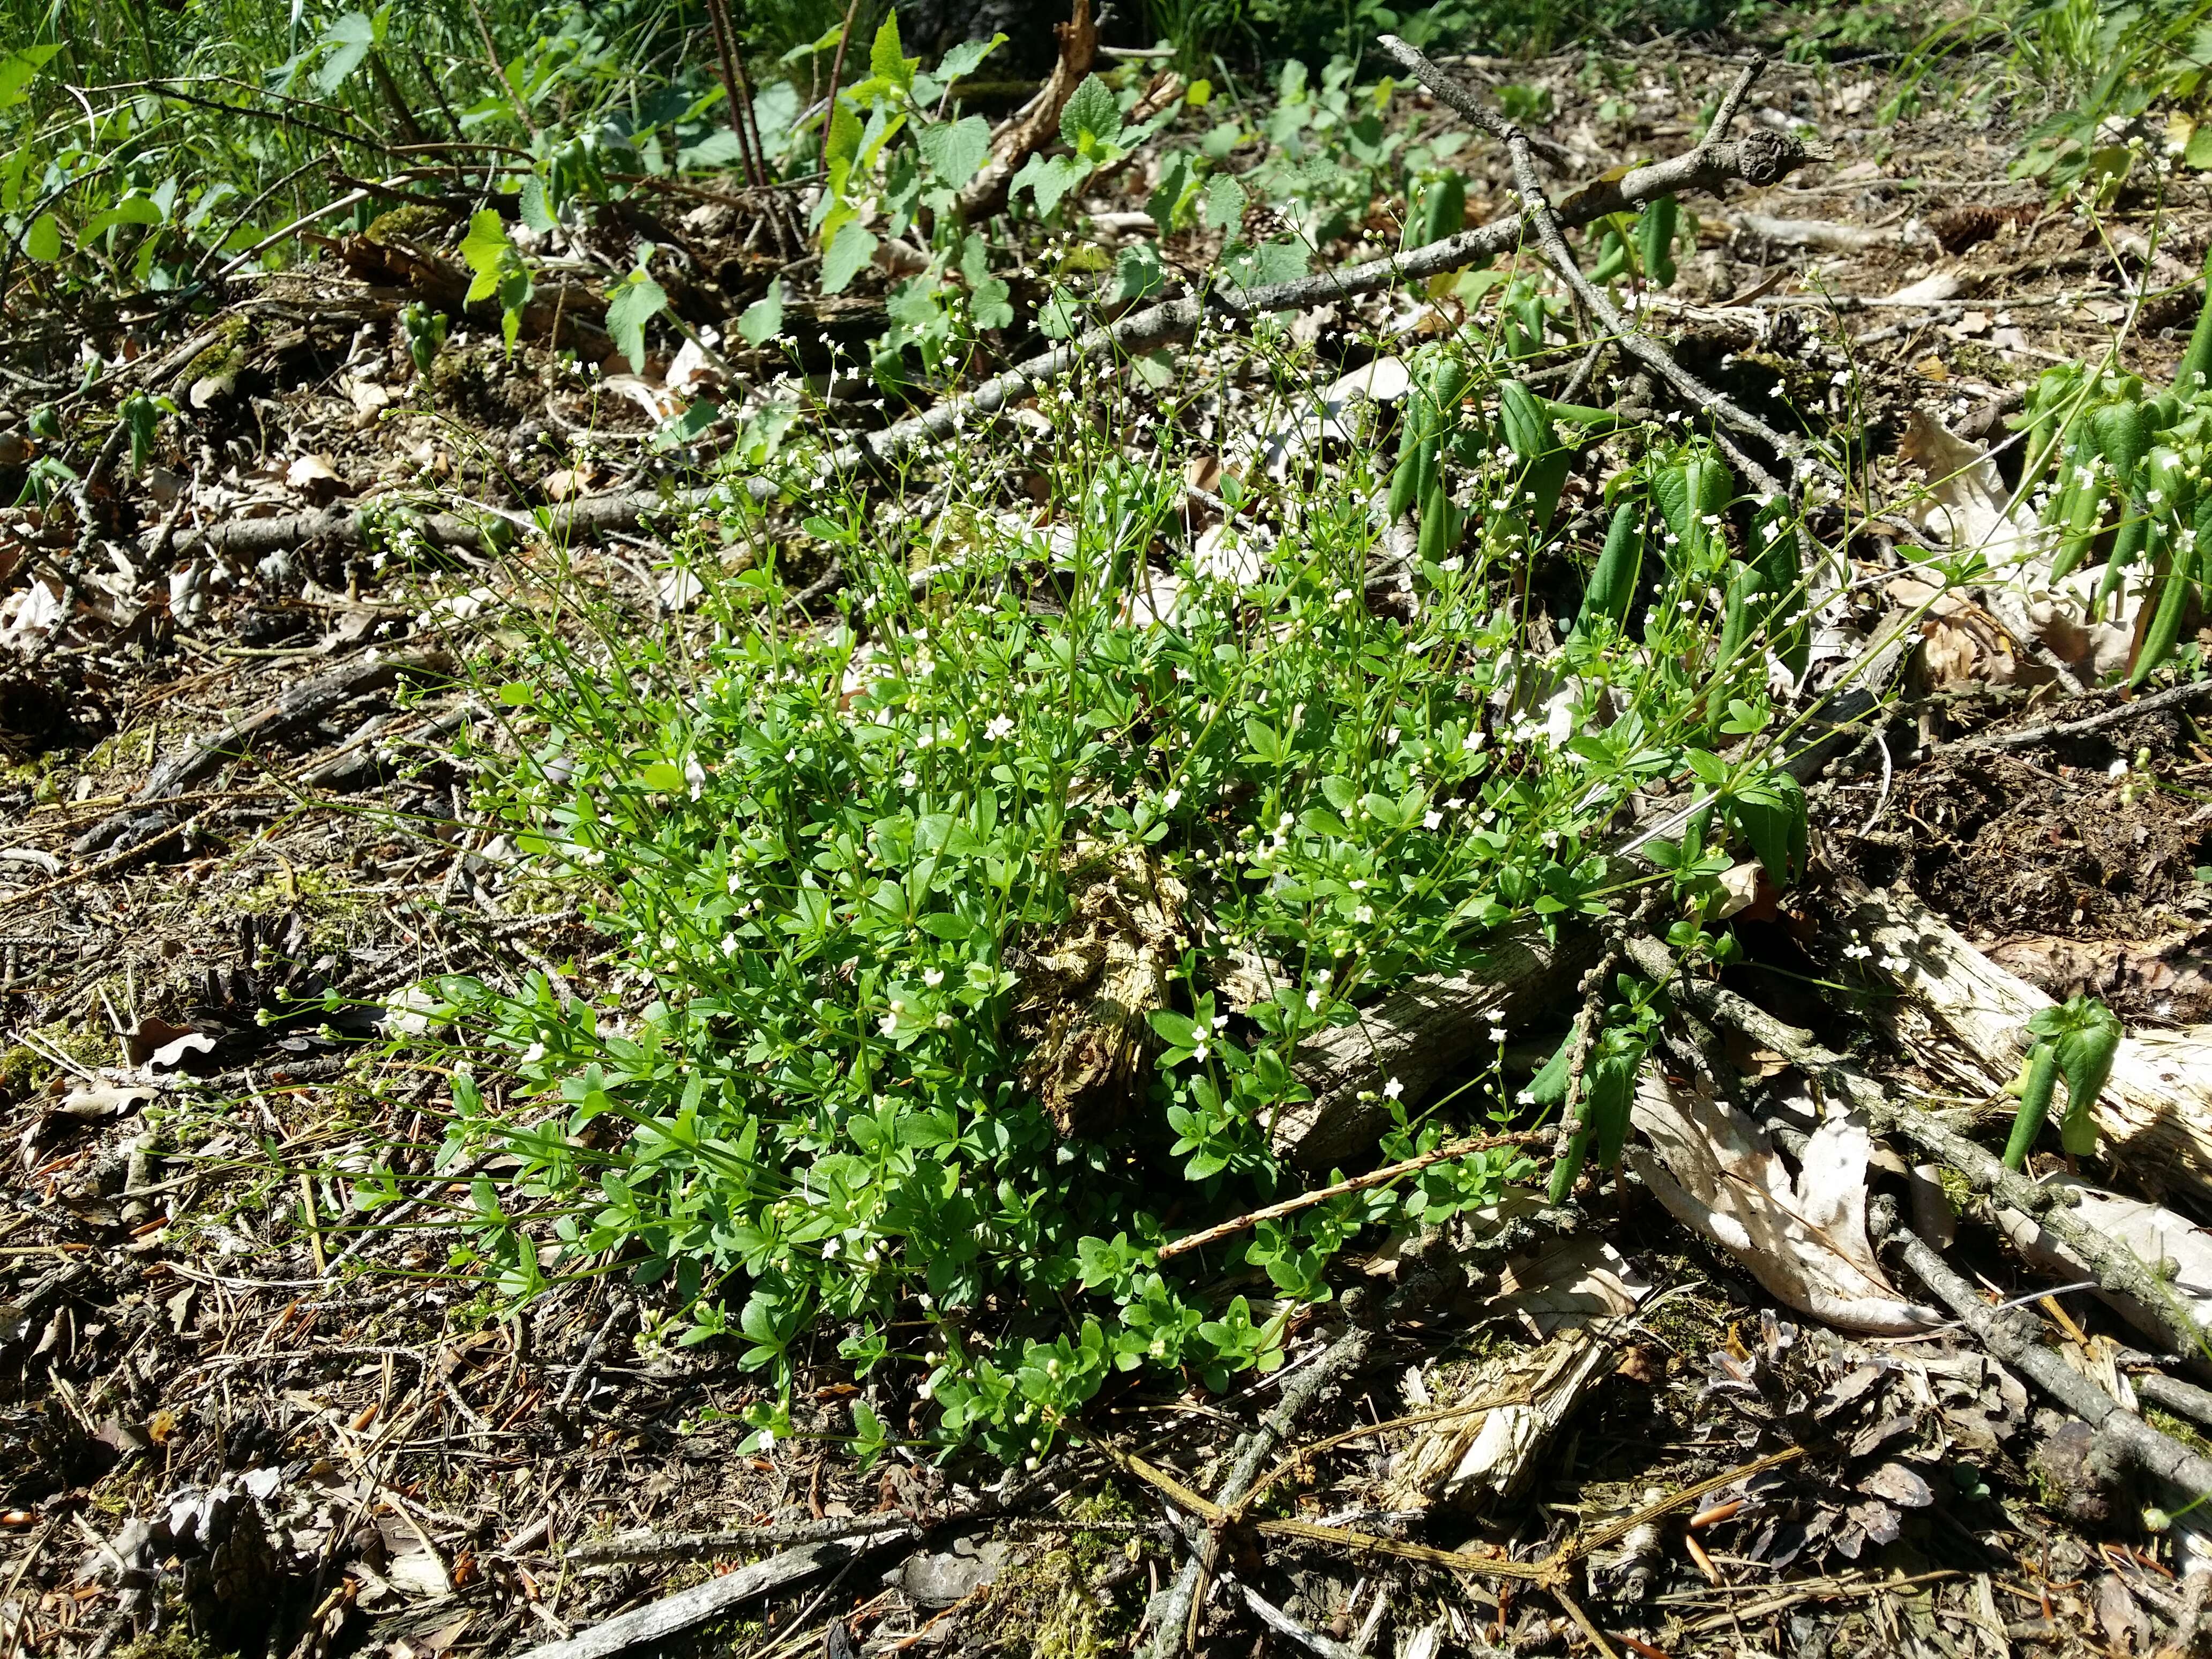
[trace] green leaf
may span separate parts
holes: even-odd
[[[534,687],[526,682],[514,681],[502,684],[497,690],[498,701],[507,707],[517,708],[529,707],[535,700],[536,694]]]
[[[43,213],[34,220],[27,233],[24,245],[27,256],[32,260],[42,263],[53,263],[61,257],[62,240],[58,222],[52,213]]]
[[[773,279],[766,294],[749,307],[739,317],[737,325],[738,333],[750,345],[758,348],[781,332],[783,320],[783,289],[779,277]]]
[[[22,47],[0,58],[0,108],[9,107],[26,100],[28,96],[27,86],[35,75],[59,50],[58,45],[50,44]]]
[[[878,239],[855,222],[849,222],[841,227],[822,261],[821,290],[825,295],[841,293],[872,258],[878,246]]]
[[[1808,848],[1807,804],[1802,787],[1790,774],[1778,771],[1741,790],[1728,804],[1729,816],[1748,841],[1763,866],[1778,886],[1788,886],[1802,873]]]
[[[514,252],[500,215],[493,210],[483,210],[475,214],[459,250],[463,259],[479,279],[495,274],[503,260]],[[487,284],[483,294],[471,293],[471,300],[483,297],[491,290]]]
[[[1110,298],[1117,303],[1140,301],[1161,291],[1165,284],[1164,270],[1157,248],[1152,244],[1139,241],[1123,249],[1118,257]]]
[[[1007,40],[1006,34],[996,33],[988,41],[969,40],[961,43],[945,53],[936,68],[935,75],[941,82],[953,82],[971,75],[985,58]]]
[[[687,788],[687,782],[683,768],[668,762],[652,763],[641,769],[637,777],[639,786],[651,792],[661,793],[684,793]]]
[[[903,90],[911,88],[915,69],[920,59],[909,60],[903,57],[895,9],[889,9],[874,38],[871,50],[870,73]]]
[[[1533,461],[1557,448],[1557,436],[1540,401],[1518,380],[1507,380],[1499,385],[1501,421],[1508,444],[1522,461]]]
[[[993,276],[975,283],[971,290],[970,313],[977,327],[983,329],[1002,329],[1009,326],[1015,321],[1015,313],[1010,302],[1010,287],[1006,282]]]
[[[80,245],[90,242],[112,228],[121,225],[157,226],[162,222],[163,216],[160,206],[143,194],[133,194],[88,220],[79,235]]]
[[[1115,95],[1096,74],[1088,76],[1063,107],[1060,124],[1060,137],[1080,155],[1088,155],[1100,148],[1115,143],[1121,135],[1121,120]]]
[[[331,94],[359,67],[376,42],[376,29],[371,19],[365,14],[357,11],[343,14],[327,29],[318,44],[331,50],[312,77],[316,88],[325,95]]]
[[[1648,280],[1656,287],[1671,287],[1678,273],[1672,254],[1678,220],[1678,204],[1675,197],[1667,194],[1647,204],[1639,216],[1637,225],[1638,252]]]
[[[1091,171],[1087,164],[1074,157],[1064,155],[1048,158],[1032,154],[1010,187],[1010,193],[1026,186],[1031,192],[1040,216],[1049,216],[1059,204]]]
[[[923,157],[938,182],[956,190],[969,182],[989,154],[990,125],[981,116],[969,116],[958,122],[927,126],[919,133],[918,143]]]
[[[608,302],[607,327],[618,349],[635,373],[642,373],[646,360],[643,334],[646,323],[666,308],[666,294],[657,283],[640,273],[635,273]]]
[[[540,234],[550,233],[557,228],[557,222],[551,210],[544,181],[534,174],[524,179],[519,196],[519,213],[523,223]]]
[[[1187,155],[1176,154],[1162,161],[1157,185],[1146,202],[1146,210],[1164,239],[1173,232],[1176,218],[1192,184],[1192,161]]]
[[[1233,234],[1240,228],[1249,198],[1245,189],[1235,176],[1223,172],[1213,176],[1206,190],[1204,222],[1208,228]]]
[[[2197,171],[2212,170],[2212,124],[2200,124],[2192,131],[2185,149],[2183,158],[2185,165]]]

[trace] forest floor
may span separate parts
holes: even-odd
[[[1129,1650],[1185,1553],[1158,1493],[1092,1446],[1071,1446],[991,1513],[995,1467],[888,1457],[864,1474],[840,1441],[855,1382],[830,1342],[799,1364],[796,1438],[738,1455],[763,1383],[727,1344],[641,1345],[643,1292],[607,1276],[564,1283],[511,1316],[484,1282],[447,1269],[465,1227],[434,1200],[364,1217],[347,1179],[391,1146],[434,1148],[449,1075],[384,1009],[435,975],[552,975],[593,999],[622,955],[559,888],[507,879],[511,835],[477,808],[467,744],[520,617],[543,624],[549,565],[640,629],[707,630],[650,530],[563,548],[386,557],[317,542],[263,556],[126,559],[0,611],[0,1132],[17,1150],[0,1233],[0,1529],[5,1659],[193,1650],[489,1657],[560,1640],[794,1543],[827,1564],[661,1644],[696,1651],[1090,1654]],[[1954,1324],[1903,1339],[1841,1334],[1777,1300],[1731,1255],[1637,1189],[1510,1263],[1470,1267],[1449,1297],[1374,1331],[1357,1376],[1290,1431],[1276,1514],[1521,1560],[1761,1459],[1802,1449],[1577,1558],[1561,1589],[1277,1537],[1230,1542],[1194,1650],[1302,1651],[1239,1596],[1255,1592],[1329,1653],[2143,1653],[2194,1640],[2206,1554],[2188,1526],[2096,1480],[2050,1406]],[[1984,442],[2044,368],[2100,355],[2132,315],[2122,362],[2153,379],[2169,372],[2196,312],[2182,286],[2212,236],[2212,198],[2179,183],[2162,206],[2124,197],[2094,223],[2005,173],[2012,134],[1932,114],[1880,126],[1878,77],[1773,65],[1744,119],[1816,130],[1834,155],[1774,186],[1688,202],[1702,222],[1672,295],[1648,308],[1685,363],[1747,401],[1789,383],[1794,404],[1863,423],[1874,469],[1911,476],[1898,452],[1916,410]],[[1738,918],[1750,957],[1728,982],[1905,1087],[1958,1087],[1817,983],[1808,948],[1846,878],[1907,885],[1992,959],[2056,994],[2094,990],[2133,1026],[2212,1018],[2212,747],[2185,702],[2087,736],[1978,749],[1960,740],[2114,709],[2118,693],[2033,684],[1971,617],[1931,624],[1904,737],[1814,788],[1812,874]],[[313,510],[404,486],[511,510],[668,471],[641,406],[475,327],[447,344],[428,395],[408,387],[398,285],[328,254],[137,343],[182,388],[215,374],[195,465],[108,469],[118,511],[167,544],[199,523]],[[1357,1432],[1431,1408],[1589,1320],[1610,1322],[1597,1373],[1509,1492],[1457,1508],[1406,1499],[1403,1457],[1419,1425]],[[1548,92],[1556,181],[1597,176],[1628,149],[1672,152],[1735,59],[1672,47],[1634,58],[1657,117],[1620,131],[1569,58],[1466,69]],[[1098,1425],[1190,1489],[1215,1490],[1234,1441],[1334,1339],[1316,1320],[1266,1379],[1119,1396]],[[2120,1322],[2081,1294],[2040,1304],[2088,1371],[2119,1376]],[[1972,1226],[1952,1255],[2007,1297],[2056,1282]],[[591,1540],[783,1527],[754,1542],[673,1542],[662,1560],[589,1561]],[[138,799],[151,775],[203,738],[258,719],[161,804]],[[868,327],[869,280],[806,313],[811,343]],[[708,210],[678,233],[699,270],[741,258]],[[2158,1168],[2120,1164],[2114,1182],[2185,1206]],[[163,1597],[193,1607],[198,1636],[147,1625]],[[866,1523],[872,1548],[806,1542]],[[1370,1285],[1403,1269],[1387,1248],[1364,1262]],[[6,534],[36,547],[42,530],[20,508]]]

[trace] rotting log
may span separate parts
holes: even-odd
[[[1391,1117],[1391,1101],[1383,1092],[1393,1078],[1401,1086],[1400,1100],[1408,1108],[1424,1102],[1441,1084],[1494,1048],[1488,1033],[1493,1021],[1516,1027],[1535,1024],[1565,1008],[1580,975],[1599,951],[1601,937],[1595,929],[1577,929],[1552,941],[1530,926],[1501,933],[1478,969],[1417,977],[1360,1012],[1354,1023],[1322,1030],[1301,1048],[1296,1070],[1312,1097],[1286,1105],[1275,1121],[1272,1135],[1276,1153],[1309,1172],[1322,1171],[1370,1154]]]
[[[1943,1051],[1954,1066],[1962,1062],[1995,1090],[2016,1076],[2027,1048],[2026,1025],[2054,999],[1990,961],[1915,896],[1899,888],[1879,891],[1848,880],[1838,884],[1838,895],[1851,908],[1847,920],[1903,994],[1882,1015],[1907,1048]],[[2183,1186],[2212,1196],[2212,1027],[2137,1029],[2123,1038],[2094,1113],[2107,1155],[2144,1189],[2155,1194]]]

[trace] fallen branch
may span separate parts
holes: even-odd
[[[1560,220],[1540,182],[1528,137],[1517,125],[1502,118],[1413,46],[1393,34],[1383,34],[1378,44],[1434,94],[1505,146],[1512,166],[1516,187],[1547,259],[1578,300],[1627,353],[1668,383],[1681,397],[1723,422],[1759,439],[1778,455],[1797,461],[1808,454],[1802,441],[1784,435],[1680,367],[1670,352],[1636,328],[1581,271],[1565,242]],[[1770,495],[1781,493],[1782,483],[1749,457],[1738,458],[1760,489]]]
[[[717,1617],[744,1601],[829,1570],[846,1566],[867,1552],[914,1537],[918,1529],[909,1525],[888,1528],[854,1540],[821,1543],[788,1551],[728,1574],[714,1577],[644,1607],[614,1617],[566,1639],[528,1650],[522,1659],[604,1659],[630,1648],[659,1642]]]
[[[2096,734],[2141,717],[2212,697],[2212,679],[2194,680],[2143,697],[2124,702],[2112,708],[2075,720],[2052,723],[2012,731],[1980,732],[1945,745],[1950,753],[1977,750],[2010,752],[2038,749],[2054,742]]]
[[[1027,361],[965,393],[835,452],[817,465],[811,488],[842,475],[887,466],[922,447],[941,441],[969,422],[998,414],[1090,361],[1144,352],[1193,333],[1209,310],[1240,317],[1308,309],[1406,283],[1415,283],[1510,252],[1525,239],[1523,221],[1516,213],[1413,250],[1278,283],[1248,289],[1220,287],[1145,308]],[[1571,228],[1670,195],[1717,191],[1728,183],[1770,185],[1826,153],[1763,130],[1732,141],[1709,142],[1675,157],[1588,186],[1553,209],[1555,222]],[[204,551],[254,557],[316,540],[359,546],[372,527],[349,507],[226,523],[177,536],[179,556]],[[634,529],[653,516],[697,512],[712,490],[626,491],[584,498],[539,515],[544,534],[556,541]],[[487,535],[483,519],[433,514],[415,526],[434,545],[477,548]],[[757,474],[742,483],[750,500],[764,503],[810,486]]]
[[[317,721],[354,696],[390,685],[410,674],[442,674],[453,672],[453,660],[444,653],[434,651],[356,661],[321,677],[291,685],[270,702],[217,732],[201,738],[158,764],[124,809],[106,818],[72,842],[70,849],[80,856],[103,850],[128,830],[142,827],[150,811],[189,791],[251,749],[280,739]]]
[[[1599,945],[1595,932],[1571,932],[1553,942],[1531,927],[1504,935],[1492,945],[1479,969],[1415,978],[1360,1012],[1353,1024],[1325,1029],[1300,1047],[1296,1071],[1312,1097],[1283,1106],[1272,1128],[1275,1152],[1306,1171],[1326,1170],[1370,1152],[1389,1120],[1392,1103],[1384,1091],[1395,1079],[1407,1105],[1425,1101],[1437,1085],[1459,1070],[1485,1046],[1492,1018],[1510,1024],[1526,1024],[1544,1016],[1571,988]]]
[[[2070,1412],[2090,1425],[2103,1446],[2130,1464],[2180,1489],[2193,1500],[2212,1496],[2212,1462],[2146,1423],[2043,1342],[2043,1324],[2023,1310],[1994,1310],[1928,1245],[1901,1226],[1891,1237],[1905,1265],[1995,1356],[2019,1370]]]
[[[1889,1016],[1911,1042],[1911,1022],[1929,1021],[1965,1050],[1992,1086],[2002,1086],[2016,1075],[2026,1053],[2025,1026],[2038,1012],[2054,1005],[2048,994],[1995,964],[1912,895],[1898,889],[1881,892],[1846,881],[1838,889],[1876,963],[1905,964],[1885,970],[1905,994]],[[2186,1182],[2201,1192],[2212,1188],[2212,1028],[2140,1029],[2123,1038],[2094,1114],[2109,1156],[2132,1166],[2154,1193]]]
[[[1642,972],[1666,985],[1678,1001],[1718,1024],[1730,1026],[1802,1070],[1818,1088],[1841,1099],[1878,1132],[1894,1134],[1953,1168],[2004,1206],[2039,1217],[2045,1230],[2076,1256],[2101,1285],[2162,1316],[2161,1337],[2184,1353],[2199,1350],[2203,1334],[2147,1264],[2074,1217],[2057,1194],[2005,1165],[1996,1155],[1946,1127],[1927,1112],[1893,1104],[1879,1084],[1847,1061],[1734,991],[1688,975],[1662,943],[1648,936],[1630,941],[1629,954]]]
[[[958,193],[957,210],[962,224],[975,225],[1005,209],[1014,173],[1032,153],[1059,137],[1062,111],[1091,67],[1099,45],[1090,0],[1075,0],[1068,23],[1054,25],[1059,51],[1052,72],[1036,95],[992,132],[988,156],[978,173]]]
[[[1222,1539],[1221,1524],[1237,1511],[1258,1480],[1269,1457],[1301,1415],[1335,1382],[1356,1370],[1366,1360],[1370,1334],[1356,1326],[1342,1334],[1313,1365],[1286,1384],[1279,1407],[1247,1437],[1217,1495],[1208,1527],[1170,1589],[1162,1607],[1151,1652],[1153,1659],[1176,1659],[1195,1637],[1204,1583],[1217,1561]]]
[[[1468,1137],[1435,1148],[1430,1152],[1325,1187],[1310,1189],[1290,1198],[1167,1243],[1158,1250],[1158,1260],[1169,1260],[1254,1228],[1262,1222],[1278,1219],[1338,1197],[1391,1182],[1441,1163],[1504,1146],[1526,1145],[1549,1137],[1545,1131],[1530,1131],[1512,1133]]]

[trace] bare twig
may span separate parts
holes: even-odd
[[[1745,65],[1718,104],[1703,141],[1708,146],[1723,139],[1737,115],[1743,100],[1765,69],[1765,59],[1754,58]]]
[[[1992,1353],[2021,1371],[2067,1409],[2091,1425],[2100,1440],[2125,1462],[2178,1487],[2193,1499],[2212,1496],[2212,1461],[2147,1424],[2042,1341],[2042,1323],[2023,1310],[1998,1310],[1989,1306],[1969,1284],[1908,1229],[1899,1227],[1891,1237],[1905,1265]]]
[[[1258,1225],[1350,1194],[1390,1182],[1442,1163],[1503,1146],[1525,1145],[1543,1137],[1540,1131],[1465,1138],[1437,1147],[1430,1152],[1328,1186],[1315,1188],[1172,1241],[1160,1247],[1158,1258],[1163,1261],[1204,1247]]]
[[[2052,742],[2098,733],[2143,716],[2201,701],[2212,696],[2212,679],[2201,679],[2178,685],[2075,720],[2052,723],[2008,732],[1978,733],[1947,746],[1950,751],[1980,750],[2008,752],[2040,748]]]
[[[1193,333],[1210,310],[1241,316],[1304,309],[1443,273],[1508,252],[1523,239],[1522,219],[1512,216],[1414,250],[1277,284],[1243,289],[1220,288],[1144,308],[1031,359],[923,413],[868,435],[822,459],[814,482],[890,465],[918,449],[944,441],[973,421],[993,417],[1090,361],[1143,352]],[[1717,189],[1731,181],[1773,184],[1817,155],[1793,140],[1760,131],[1735,141],[1709,145],[1593,185],[1557,206],[1556,223],[1574,227],[1669,194]],[[204,550],[252,558],[322,538],[335,545],[360,545],[369,524],[356,509],[335,508],[254,520],[236,520],[177,538],[180,557]],[[557,541],[627,530],[653,516],[696,512],[712,492],[654,489],[583,498],[544,513],[542,532]],[[481,517],[436,513],[423,516],[415,526],[432,545],[475,549],[486,534]],[[764,503],[802,487],[793,480],[760,474],[744,481],[750,498]]]
[[[1781,433],[1681,368],[1670,352],[1632,326],[1606,295],[1583,275],[1565,240],[1560,221],[1539,178],[1528,139],[1518,126],[1502,118],[1410,45],[1394,35],[1384,34],[1379,43],[1386,52],[1453,108],[1506,146],[1517,190],[1546,256],[1578,301],[1626,351],[1666,381],[1687,401],[1761,441],[1778,454],[1796,461],[1808,454],[1802,441]],[[1781,493],[1781,480],[1746,457],[1753,479],[1769,495]]]
[[[1370,1339],[1367,1332],[1355,1326],[1336,1339],[1320,1360],[1285,1386],[1280,1404],[1245,1440],[1212,1507],[1217,1518],[1226,1519],[1249,1493],[1270,1456],[1299,1417],[1331,1384],[1356,1370],[1367,1357]],[[1172,1585],[1164,1603],[1151,1651],[1154,1659],[1176,1659],[1194,1638],[1204,1582],[1218,1559],[1222,1537],[1218,1524],[1208,1528]]]

